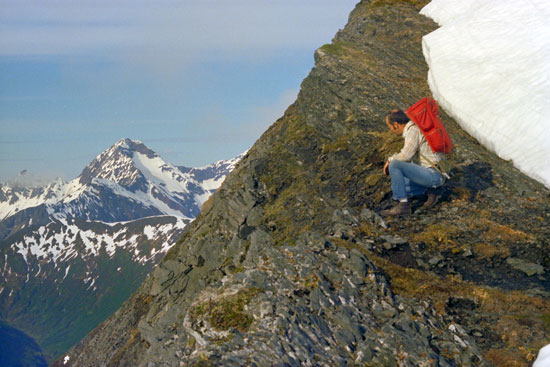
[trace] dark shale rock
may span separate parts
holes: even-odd
[[[361,219],[364,221],[372,223],[370,224],[375,224],[383,228],[387,229],[388,227],[386,223],[383,218],[374,211],[366,208],[361,211]]]
[[[384,241],[383,246],[388,250],[396,248],[400,247],[399,246],[407,244],[408,242],[407,240],[400,237],[395,237],[391,235],[383,235],[379,237]]]
[[[426,81],[427,70],[421,50],[421,37],[437,27],[433,22],[417,14],[424,1],[363,0],[354,9],[345,28],[337,33],[332,43],[315,51],[315,66],[303,82],[297,101],[264,133],[212,197],[212,204],[204,209],[137,292],[118,311],[53,364],[57,366],[399,366],[470,366],[511,365],[528,367],[530,354],[550,338],[548,323],[550,285],[539,270],[550,267],[549,191],[482,147],[443,112],[442,118],[457,146],[453,158],[458,168],[444,187],[439,205],[421,214],[417,210],[422,202],[412,201],[415,211],[411,217],[382,220],[376,211],[392,204],[389,179],[381,173],[386,157],[400,148],[401,141],[385,131],[384,115],[394,107],[405,107],[430,93]],[[521,267],[522,271],[510,271],[512,266]]]
[[[509,257],[511,258],[506,259],[506,263],[510,265],[513,268],[519,270],[523,272],[529,276],[534,276],[532,275],[540,274],[540,275],[544,274],[544,267],[538,264],[528,262],[522,259]]]

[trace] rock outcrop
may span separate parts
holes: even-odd
[[[421,202],[413,204],[414,214],[404,219],[382,220],[375,210],[391,204],[390,180],[381,173],[385,158],[401,144],[387,132],[382,119],[391,108],[405,107],[430,93],[426,81],[427,69],[421,52],[421,37],[437,26],[417,13],[425,1],[370,0],[357,4],[345,28],[337,33],[332,43],[316,50],[315,66],[303,83],[297,101],[260,138],[203,208],[182,238],[123,307],[57,361],[53,366],[471,366],[504,365],[525,366],[550,336],[548,271],[550,262],[549,191],[485,149],[443,114],[444,122],[457,145],[453,158],[457,166],[436,208],[420,213]]]

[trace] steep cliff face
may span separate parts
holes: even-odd
[[[415,214],[405,219],[383,221],[374,210],[391,204],[390,180],[381,173],[385,158],[400,147],[400,142],[385,131],[384,116],[392,108],[405,107],[430,93],[425,80],[427,70],[421,51],[421,37],[436,27],[430,20],[417,14],[424,1],[371,0],[359,2],[344,30],[338,32],[332,43],[317,49],[315,66],[303,83],[298,99],[275,124],[259,139],[220,188],[203,206],[201,213],[151,275],[123,307],[56,362],[55,366],[390,366],[446,366],[525,365],[550,336],[550,285],[545,277],[549,267],[550,229],[544,226],[550,220],[549,191],[488,152],[444,115],[444,122],[457,144],[454,160],[458,166],[437,207],[422,213],[414,202]]]

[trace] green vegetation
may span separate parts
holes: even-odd
[[[234,328],[242,332],[246,332],[253,322],[253,318],[245,312],[245,306],[249,304],[253,298],[264,290],[256,288],[240,289],[236,294],[226,296],[222,296],[218,299],[211,299],[195,306],[191,311],[192,317],[196,319],[201,318],[206,319],[211,327],[218,331],[225,331]]]
[[[349,49],[353,47],[351,44],[342,42],[334,42],[334,43],[322,45],[320,49],[324,52],[340,57],[348,54],[349,50]]]
[[[430,2],[430,0],[372,0],[370,4],[371,6],[372,7],[387,6],[406,5],[404,4],[411,5],[414,7],[419,10]]]

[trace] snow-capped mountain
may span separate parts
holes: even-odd
[[[183,166],[179,166],[177,167],[182,173],[187,174],[193,179],[201,183],[201,187],[211,194],[219,188],[229,172],[231,172],[246,153],[245,152],[232,159],[226,160],[222,160],[206,166],[198,168],[190,168]]]
[[[200,206],[221,184],[226,176],[240,159],[242,155],[227,161],[220,161],[206,167],[198,168],[176,167],[166,162],[157,154],[138,141],[127,139],[122,139],[94,159],[82,172],[80,176],[69,182],[59,180],[47,186],[35,188],[13,187],[5,184],[0,186],[0,220],[3,220],[3,228],[0,228],[0,239],[26,226],[37,224],[47,224],[51,219],[78,218],[108,222],[128,221],[149,216],[167,215],[189,219],[194,218],[200,211]]]
[[[123,138],[94,159],[77,178],[69,182],[58,180],[44,186],[27,186],[25,176],[11,184],[0,184],[0,320],[34,338],[49,359],[63,352],[113,312],[140,285],[151,270],[181,236],[186,226],[200,211],[200,207],[220,185],[242,156],[199,168],[177,167],[166,162],[157,154],[138,141]]]

